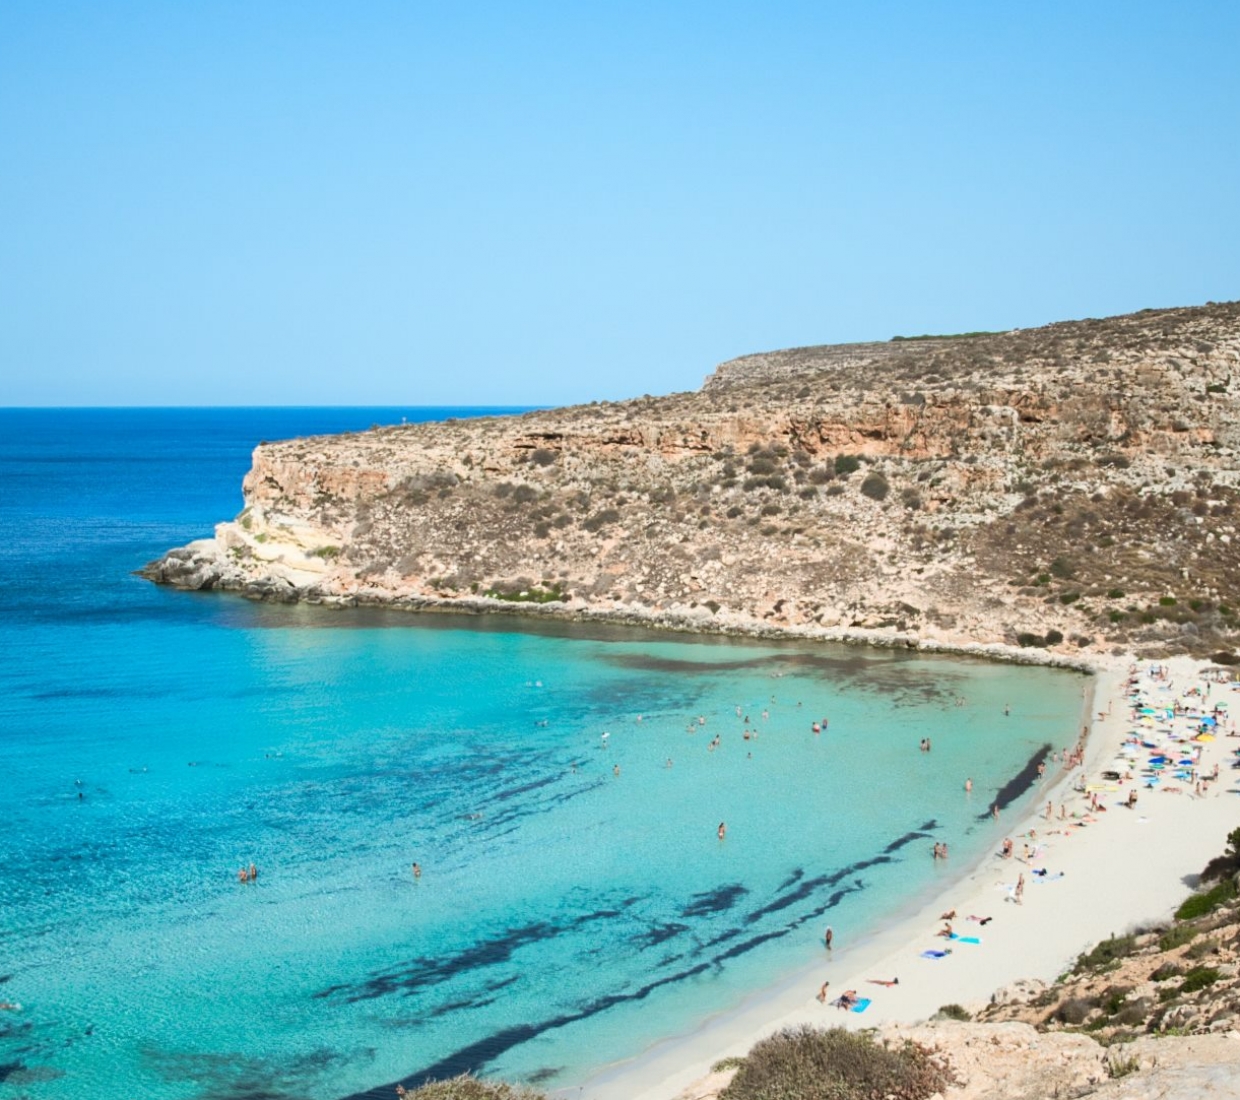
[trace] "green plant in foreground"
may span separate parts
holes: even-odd
[[[937,1017],[965,1022],[972,1019],[972,1014],[962,1006],[956,1003],[941,1005],[936,1014]]]
[[[546,1100],[545,1094],[539,1091],[502,1082],[477,1079],[467,1074],[452,1079],[429,1083],[412,1090],[405,1090],[398,1086],[397,1094],[407,1100]]]
[[[755,1045],[728,1087],[720,1095],[722,1100],[869,1100],[874,1096],[899,1100],[923,1100],[944,1089],[954,1081],[949,1071],[932,1060],[927,1049],[909,1041],[894,1047],[882,1046],[867,1034],[852,1033],[838,1028],[824,1031],[805,1026],[785,1030]]]
[[[1134,1073],[1139,1067],[1139,1060],[1135,1057],[1129,1056],[1111,1055],[1106,1062],[1106,1068],[1110,1078],[1120,1078]]]

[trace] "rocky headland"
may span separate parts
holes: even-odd
[[[748,356],[720,365],[697,392],[531,412],[522,416],[381,427],[355,434],[260,444],[244,483],[245,509],[209,538],[172,551],[142,571],[151,580],[191,589],[225,589],[261,599],[472,611],[509,610],[639,622],[682,629],[856,637],[920,647],[1022,647],[1029,656],[1080,662],[1107,651],[1208,656],[1233,650],[1238,630],[1240,543],[1240,303],[1210,304],[1023,330],[796,349]]]

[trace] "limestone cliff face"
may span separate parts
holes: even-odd
[[[1073,653],[1110,643],[1199,650],[1231,647],[1235,592],[1240,302],[1062,324],[1009,333],[790,350],[736,359],[719,367],[699,392],[530,413],[525,416],[379,428],[364,433],[261,445],[244,484],[246,509],[209,539],[171,553],[145,570],[152,579],[185,587],[230,589],[265,598],[487,609],[510,607],[654,620],[701,629],[878,630],[912,642],[1033,642]]]

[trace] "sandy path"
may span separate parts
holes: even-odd
[[[1134,925],[1169,918],[1206,862],[1222,851],[1227,833],[1240,823],[1240,789],[1228,764],[1239,741],[1222,736],[1202,747],[1201,771],[1220,763],[1222,776],[1201,799],[1187,783],[1179,794],[1147,790],[1137,781],[1140,800],[1134,811],[1120,805],[1133,783],[1102,795],[1108,808],[1086,827],[1071,827],[1057,818],[1061,801],[1070,813],[1086,811],[1086,797],[1070,789],[1080,770],[1064,775],[1050,793],[1057,816],[1049,823],[1038,814],[995,831],[1013,837],[1018,857],[1031,829],[1045,852],[1030,864],[991,856],[948,890],[888,930],[863,942],[853,929],[836,927],[836,946],[789,981],[756,995],[735,1011],[705,1022],[691,1033],[662,1042],[637,1059],[600,1074],[583,1088],[564,1091],[581,1100],[669,1100],[702,1079],[716,1059],[746,1053],[757,1040],[784,1027],[806,1022],[824,1026],[870,1027],[889,1022],[917,1023],[947,1004],[987,1002],[996,989],[1022,978],[1054,979],[1093,943]],[[1084,769],[1091,783],[1112,764],[1133,727],[1127,700],[1128,658],[1097,674]],[[1198,683],[1202,663],[1180,658],[1166,663],[1175,691],[1158,693],[1169,701]],[[979,945],[949,943],[936,935],[942,912],[957,910],[956,933],[982,939]],[[842,1012],[829,1001],[847,988],[873,1000],[865,1013]],[[1240,692],[1215,684],[1207,705],[1226,700],[1240,714]],[[1006,890],[1023,870],[1026,882],[1022,905],[1014,904]],[[1030,870],[1040,865],[1063,878],[1040,882]],[[931,961],[920,953],[951,946],[951,955]],[[827,1005],[814,998],[823,980],[831,981]],[[882,987],[868,980],[899,977],[899,986]],[[994,918],[983,927],[964,919],[970,914]]]

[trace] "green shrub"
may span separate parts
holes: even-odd
[[[1101,942],[1088,952],[1080,955],[1074,967],[1074,972],[1079,973],[1089,970],[1110,969],[1120,961],[1133,953],[1136,949],[1136,938],[1132,935],[1128,934],[1119,937],[1113,936]]]
[[[1061,632],[1055,629],[1048,630],[1044,638],[1044,644],[1048,646],[1058,644],[1063,641],[1064,636]]]
[[[860,456],[840,454],[835,456],[834,461],[834,471],[837,476],[847,476],[855,472],[860,468],[861,462]]]
[[[522,1086],[516,1086],[501,1082],[477,1079],[467,1074],[448,1080],[428,1083],[412,1090],[402,1091],[406,1100],[545,1100],[545,1094]]]
[[[556,452],[543,448],[538,448],[533,451],[530,457],[532,462],[539,466],[548,466],[552,464],[556,461],[558,456]]]
[[[1080,598],[1080,593],[1075,591],[1061,594],[1059,598],[1060,602],[1065,605],[1069,605],[1079,600]]]
[[[1187,972],[1179,989],[1182,994],[1192,993],[1205,988],[1217,982],[1221,975],[1217,968],[1211,967],[1194,967]]]
[[[972,1014],[961,1005],[954,1003],[950,1003],[939,1007],[936,1017],[966,1022],[972,1019]]]
[[[518,485],[512,492],[512,498],[515,503],[520,504],[528,503],[538,498],[538,491],[531,486],[527,485]]]
[[[1211,912],[1236,896],[1236,886],[1229,880],[1220,883],[1208,891],[1192,895],[1180,906],[1175,915],[1177,920],[1191,920]]]
[[[338,558],[341,552],[340,546],[329,545],[316,548],[308,552],[308,556],[321,558],[326,561],[331,561]]]
[[[1176,598],[1172,596],[1164,596],[1159,598],[1159,605],[1163,607],[1169,607],[1176,606],[1177,602]]]
[[[785,1030],[755,1045],[728,1087],[720,1095],[720,1100],[869,1100],[876,1097],[897,1100],[924,1100],[938,1092],[943,1092],[953,1080],[949,1071],[933,1062],[927,1049],[910,1041],[895,1047],[881,1046],[865,1033],[852,1033],[838,1028],[824,1031],[805,1026]]]
[[[1177,924],[1161,936],[1159,942],[1159,948],[1163,951],[1169,951],[1189,943],[1199,935],[1199,930],[1190,924]]]
[[[1185,953],[1185,958],[1189,960],[1197,960],[1202,958],[1207,955],[1216,953],[1219,948],[1218,940],[1210,939],[1196,941]]]
[[[1056,558],[1049,567],[1049,571],[1051,575],[1058,579],[1071,579],[1075,574],[1075,568],[1068,558],[1062,556]]]
[[[877,472],[870,472],[863,481],[860,490],[863,495],[876,501],[881,501],[886,498],[891,488],[885,477]]]

